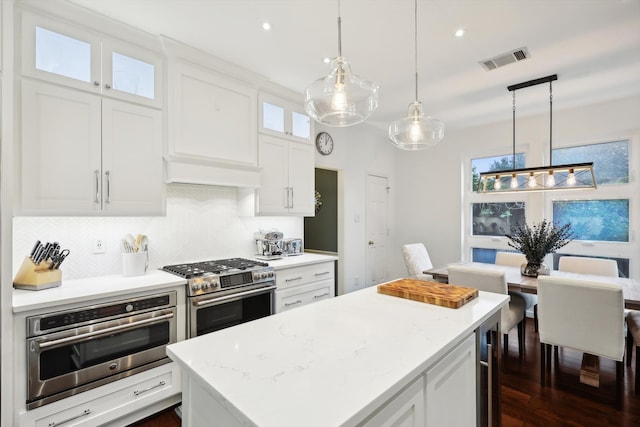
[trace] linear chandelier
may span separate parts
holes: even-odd
[[[552,130],[552,81],[557,80],[557,74],[513,85],[506,87],[512,92],[513,114],[513,148],[512,169],[481,172],[477,192],[482,194],[495,193],[530,192],[554,190],[564,190],[597,189],[597,184],[593,168],[593,162],[557,165],[553,165]],[[549,166],[515,169],[515,113],[516,109],[515,96],[516,90],[536,85],[549,82]]]
[[[388,137],[394,146],[400,149],[407,150],[421,150],[434,146],[444,138],[444,122],[429,116],[425,116],[421,103],[418,99],[418,38],[417,29],[418,21],[417,0],[414,0],[414,46],[415,82],[415,101],[409,104],[407,116],[394,122],[389,126],[388,133]]]
[[[378,107],[378,85],[374,82],[366,80],[352,73],[350,63],[342,56],[341,39],[341,28],[340,1],[338,1],[338,56],[331,61],[331,71],[328,75],[313,82],[305,89],[305,100],[304,107],[306,111],[313,119],[322,124],[334,127],[346,127],[363,122]]]

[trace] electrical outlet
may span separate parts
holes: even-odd
[[[106,247],[105,240],[100,238],[96,238],[98,239],[93,239],[92,246],[92,253],[95,254],[102,254],[106,252]]]

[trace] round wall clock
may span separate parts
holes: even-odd
[[[328,155],[332,152],[334,147],[334,143],[332,138],[330,134],[326,132],[320,132],[316,137],[315,145],[319,153],[323,155]]]

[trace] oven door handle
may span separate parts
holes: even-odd
[[[137,328],[137,327],[163,321],[174,317],[174,313],[170,312],[165,314],[133,322],[106,328],[81,334],[48,341],[36,342],[40,349],[44,349],[64,344],[79,342],[96,336],[108,334],[124,330]]]
[[[273,290],[277,288],[276,286],[268,286],[270,287],[265,287],[248,291],[233,294],[220,297],[216,297],[200,301],[194,302],[194,305],[199,307],[202,306],[222,302],[227,300],[236,299],[242,297],[250,296],[256,294],[264,293],[264,292]]]

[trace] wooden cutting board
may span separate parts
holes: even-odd
[[[410,279],[400,279],[389,283],[378,286],[378,293],[379,293],[451,308],[458,308],[475,298],[479,294],[477,289],[429,281]]]

